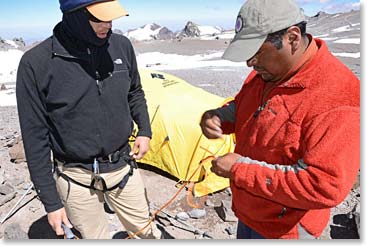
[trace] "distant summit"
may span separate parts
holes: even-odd
[[[188,21],[183,30],[176,35],[176,37],[180,38],[185,37],[198,37],[210,35],[216,35],[222,33],[222,28],[218,27],[209,26],[205,26],[199,25],[191,21]]]
[[[151,24],[147,24],[143,26],[136,29],[130,30],[123,34],[131,40],[138,41],[142,41],[155,40],[159,39],[160,40],[172,39],[174,37],[174,33],[166,27],[163,27],[157,24],[153,23]]]
[[[307,21],[316,21],[321,20],[327,18],[329,18],[331,15],[332,17],[332,15],[322,11],[319,11],[316,15],[309,17],[308,16],[306,17]]]
[[[6,51],[10,49],[18,49],[23,50],[25,46],[25,43],[23,39],[21,38],[13,38],[12,40],[8,40],[2,39],[0,36],[0,51]]]

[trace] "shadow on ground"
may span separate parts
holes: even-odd
[[[64,239],[64,236],[57,236],[49,224],[47,218],[47,216],[43,216],[32,224],[29,229],[28,234],[29,239]],[[72,230],[75,235],[76,235],[80,238],[81,238],[80,233],[74,229]]]
[[[330,225],[330,235],[332,239],[359,239],[359,236],[357,232],[357,228],[355,223],[354,221],[354,217],[350,218],[347,214],[338,214],[333,217],[333,224],[335,225]]]
[[[153,172],[169,179],[176,181],[176,182],[180,180],[176,177],[154,166],[148,164],[137,162],[139,168]]]

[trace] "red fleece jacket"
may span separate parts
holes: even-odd
[[[270,238],[299,238],[297,227],[299,223],[305,230],[316,237],[320,236],[330,217],[330,209],[343,201],[354,184],[360,164],[360,81],[351,71],[329,52],[324,41],[315,39],[318,49],[317,53],[290,79],[274,88],[262,102],[262,95],[266,83],[253,71],[246,80],[243,87],[235,99],[235,123],[223,122],[223,132],[228,133],[235,132],[237,141],[235,151],[243,157],[232,168],[231,188],[233,193],[233,210],[240,220],[265,237]]]

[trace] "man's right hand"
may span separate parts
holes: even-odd
[[[204,113],[201,119],[200,126],[203,133],[208,139],[214,139],[221,138],[223,137],[222,132],[221,125],[221,121],[219,117],[210,110]]]
[[[71,228],[73,227],[69,221],[64,207],[55,211],[51,212],[47,214],[48,220],[48,222],[58,236],[64,235],[64,231],[61,226],[62,222],[63,223],[68,227]]]

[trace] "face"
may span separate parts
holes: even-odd
[[[291,68],[288,48],[283,43],[283,47],[278,50],[271,42],[267,41],[263,43],[263,44],[255,55],[248,60],[247,61],[247,65],[255,70],[261,76],[264,81],[269,82],[275,82],[281,79]]]
[[[108,33],[112,27],[112,21],[104,22],[97,22],[90,20],[89,21],[89,22],[92,28],[96,34],[98,38],[102,39],[106,38]]]
[[[264,42],[256,54],[247,61],[247,65],[255,70],[261,76],[264,81],[269,82],[276,82],[282,79],[291,69],[296,62],[299,55],[301,51],[301,37],[300,30],[295,27],[291,27],[283,37],[282,42],[282,48],[278,49],[269,41]]]

